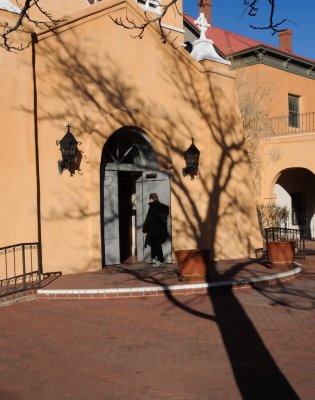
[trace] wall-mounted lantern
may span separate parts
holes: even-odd
[[[58,167],[60,175],[66,169],[68,169],[72,177],[76,169],[77,170],[80,171],[79,165],[82,157],[81,152],[78,147],[82,142],[78,142],[70,131],[71,126],[68,124],[66,133],[62,139],[55,143],[60,146],[60,148],[62,159],[58,161]]]
[[[188,175],[191,176],[191,179],[195,179],[193,178],[197,175],[199,164],[200,152],[194,143],[194,139],[192,137],[192,143],[188,149],[184,152],[184,158],[186,163],[186,167],[184,168],[183,169],[183,175],[184,177]]]

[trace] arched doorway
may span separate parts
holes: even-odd
[[[101,163],[101,196],[103,252],[103,266],[123,263],[144,262],[150,258],[150,249],[144,246],[145,237],[142,231],[143,223],[148,210],[148,198],[150,193],[154,192],[158,194],[160,201],[170,206],[170,180],[169,171],[160,171],[156,153],[144,133],[137,129],[125,127],[113,133],[104,145]],[[169,217],[168,231],[169,239],[162,247],[166,262],[171,262],[171,221]]]
[[[307,169],[303,168],[290,168],[282,171],[275,184],[276,204],[287,207],[289,211],[289,219],[286,227],[290,228],[303,229],[306,234],[306,239],[315,239],[315,175]]]

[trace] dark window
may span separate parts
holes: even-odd
[[[137,2],[145,7],[157,9],[160,3],[158,0],[137,0]]]
[[[292,204],[292,224],[294,225],[298,225],[302,226],[305,225],[306,212],[306,208],[305,193],[296,192],[291,194]]]
[[[288,95],[289,118],[289,127],[292,127],[299,128],[299,97],[297,96],[292,95]]]

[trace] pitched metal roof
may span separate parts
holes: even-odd
[[[315,63],[315,60],[309,59],[301,56],[281,49],[270,45],[229,31],[213,26],[211,26],[206,33],[207,38],[214,41],[214,46],[226,57],[234,55],[245,52],[254,48],[262,47],[266,49],[270,49],[278,52],[289,57],[295,57],[310,63]],[[199,29],[194,23],[195,19],[188,15],[184,13],[184,19],[197,33]]]

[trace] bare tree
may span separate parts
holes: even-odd
[[[43,8],[41,4],[41,0],[24,0],[22,4],[14,8],[20,9],[20,13],[19,13],[15,22],[11,24],[7,22],[4,23],[2,27],[0,46],[1,47],[9,51],[20,51],[26,48],[31,44],[31,40],[25,44],[21,43],[20,44],[16,44],[12,36],[13,32],[23,32],[24,28],[25,22],[28,22],[31,26],[43,29],[43,28],[54,29],[52,28],[65,19],[63,18],[55,19],[47,10]],[[31,15],[32,9],[37,9],[43,19],[39,19],[35,18]]]
[[[267,167],[269,163],[277,161],[279,157],[278,151],[272,149],[266,154],[262,149],[261,143],[269,137],[271,133],[271,128],[269,124],[269,117],[270,111],[269,106],[272,102],[272,95],[271,84],[265,76],[259,79],[255,78],[242,68],[241,61],[234,61],[233,64],[238,66],[236,84],[239,100],[241,114],[245,137],[245,143],[248,155],[252,173],[254,192],[257,200],[261,194],[261,175],[263,170]]]
[[[158,0],[157,2],[160,8],[161,12],[158,16],[151,17],[153,15],[147,12],[144,12],[145,17],[145,21],[140,23],[135,22],[135,19],[130,19],[127,15],[125,19],[119,18],[112,18],[113,21],[120,26],[124,27],[126,29],[133,30],[137,32],[136,34],[131,37],[142,39],[142,38],[146,28],[150,25],[154,24],[158,24],[159,29],[161,37],[163,43],[166,43],[167,39],[167,35],[165,30],[163,29],[162,22],[168,10],[172,7],[174,8],[176,13],[180,15],[181,14],[178,8],[178,0],[170,0],[164,4]]]
[[[157,16],[146,12],[144,13],[146,18],[145,22],[138,23],[133,19],[129,19],[127,15],[125,19],[120,18],[113,19],[114,22],[126,29],[133,30],[137,32],[133,37],[142,38],[146,28],[152,24],[158,24],[161,36],[162,42],[165,43],[167,39],[167,35],[162,25],[162,21],[168,11],[172,6],[179,15],[181,15],[177,6],[179,0],[169,0],[165,2],[162,0],[156,0],[161,10],[161,14]],[[269,18],[268,23],[264,26],[260,26],[250,25],[250,27],[254,29],[269,30],[274,34],[287,29],[282,25],[290,20],[284,19],[277,21],[275,19],[275,9],[277,0],[268,0],[267,3]],[[251,17],[256,17],[262,6],[258,5],[258,0],[243,0],[243,7],[245,7],[242,15],[246,14]],[[202,8],[204,4],[203,0],[199,3]]]
[[[250,25],[250,27],[254,29],[265,30],[270,30],[273,35],[286,29],[282,26],[286,22],[293,22],[285,18],[279,21],[275,21],[275,12],[276,0],[268,0],[269,6],[269,20],[267,24],[263,26]],[[256,17],[261,7],[258,4],[258,0],[243,0],[243,6],[246,7],[243,14],[245,13],[252,17]]]
[[[0,46],[9,51],[19,51],[30,45],[31,40],[25,45],[21,44],[17,45],[14,40],[12,34],[17,31],[23,31],[23,25],[27,22],[38,28],[45,28],[52,29],[65,19],[55,19],[47,10],[43,8],[41,0],[23,0],[19,7],[21,11],[13,24],[7,23],[3,24],[1,36]],[[166,14],[171,8],[180,15],[180,11],[178,7],[179,0],[156,0],[156,4],[159,6],[160,14],[154,14],[144,11],[145,20],[140,22],[128,17],[128,15],[124,18],[113,18],[113,21],[123,28],[134,31],[133,37],[142,38],[146,29],[150,25],[157,25],[159,29],[162,42],[165,43],[167,40],[167,30],[164,29],[162,23]],[[288,19],[283,19],[277,22],[275,19],[275,8],[277,0],[268,0],[269,14],[269,22],[264,26],[249,25],[254,29],[264,29],[269,30],[274,34],[285,29],[281,27]],[[243,0],[243,7],[245,7],[242,15],[246,14],[251,17],[256,17],[259,11],[263,6],[259,5],[257,0]],[[38,9],[43,20],[40,20],[31,16],[31,10],[34,8]]]

